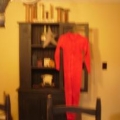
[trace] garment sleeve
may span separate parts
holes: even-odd
[[[85,40],[84,49],[84,62],[88,72],[89,74],[91,70],[90,59],[90,49],[89,42],[86,38]]]
[[[61,69],[60,68],[60,49],[62,46],[62,42],[63,40],[62,35],[58,40],[58,42],[56,48],[54,58],[55,56],[55,65],[57,70]]]

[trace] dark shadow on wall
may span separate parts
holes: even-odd
[[[88,87],[88,92],[84,93],[81,94],[80,102],[80,106],[90,107],[94,107],[94,105],[96,101],[96,100],[99,96],[100,99],[99,92],[98,94],[99,87],[102,87],[103,83],[102,78],[103,80],[102,75],[103,77],[102,72],[102,68],[101,63],[102,63],[101,59],[101,55],[99,47],[99,41],[100,41],[99,37],[99,33],[98,29],[92,29],[94,28],[90,29],[89,30],[89,40],[90,46],[91,62],[91,73],[89,74]]]
[[[101,59],[101,55],[99,47],[99,41],[100,41],[99,37],[99,33],[98,29],[90,29],[89,32],[90,50],[92,51],[90,51],[91,55],[91,72],[89,76],[89,89],[88,91],[89,97],[91,100],[92,101],[96,101],[96,98],[99,97],[98,94],[98,88],[100,85],[101,87],[103,83],[102,80],[102,68],[101,63],[102,63]]]

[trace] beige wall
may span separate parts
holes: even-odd
[[[120,79],[120,72],[119,74],[120,68],[120,53],[119,55],[120,46],[119,48],[120,42],[120,4],[116,4],[112,3],[111,4],[105,3],[69,3],[71,2],[65,3],[60,3],[54,2],[53,5],[58,6],[62,6],[66,8],[70,8],[70,22],[74,21],[75,22],[84,22],[89,23],[90,29],[90,36],[91,54],[91,58],[92,70],[90,75],[89,86],[89,92],[81,94],[80,106],[91,107],[95,107],[96,97],[100,97],[102,101],[102,120],[120,120],[120,97],[119,93]],[[0,28],[0,84],[0,102],[2,102],[2,98],[3,96],[2,91],[7,91],[5,92],[10,93],[12,105],[12,113],[14,120],[18,120],[18,98],[17,89],[19,86],[19,39],[18,22],[25,20],[25,9],[22,3],[18,2],[11,2],[8,6],[6,10],[6,28]],[[102,62],[108,62],[108,70],[102,70]],[[94,117],[87,117],[84,115],[82,120],[94,120]],[[46,6],[50,4],[46,3]],[[38,13],[40,15],[39,10]]]

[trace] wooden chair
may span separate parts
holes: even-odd
[[[78,113],[82,114],[82,113],[90,115],[95,116],[95,120],[101,120],[101,99],[99,98],[97,98],[96,103],[96,109],[91,109],[87,108],[89,109],[84,108],[71,106],[59,105],[53,105],[52,100],[52,96],[50,93],[47,97],[47,120],[54,120],[54,117],[52,117],[56,114],[64,113],[69,112]]]
[[[10,98],[9,94],[4,94],[4,103],[2,104],[0,104],[0,112],[1,110],[2,114],[0,114],[0,120],[12,120],[11,111],[11,107]]]

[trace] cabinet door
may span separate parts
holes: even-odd
[[[47,96],[48,94],[52,94],[53,98],[53,103],[54,105],[59,104],[65,104],[63,91],[59,92],[61,91],[55,92],[54,90],[53,92],[49,90],[47,91],[42,92],[41,90],[41,92],[37,91],[34,91],[34,92],[30,90],[31,91],[19,91],[19,120],[47,120],[46,110],[47,108]],[[65,114],[63,114],[59,116],[55,116],[55,118],[60,118],[57,120],[62,120],[60,119],[65,118]]]
[[[28,94],[24,93],[20,93],[19,96],[19,120],[46,120],[46,96],[41,94],[37,94],[27,93]]]

